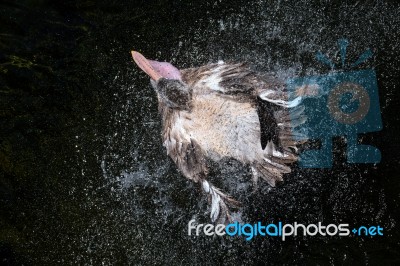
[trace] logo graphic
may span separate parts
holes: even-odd
[[[198,236],[202,234],[209,236],[231,236],[229,237],[239,236],[243,237],[248,241],[257,236],[266,237],[279,237],[284,241],[289,236],[293,236],[295,237],[299,235],[308,236],[314,236],[318,235],[326,237],[335,236],[384,236],[384,228],[378,225],[376,226],[364,226],[354,227],[351,231],[348,224],[343,223],[341,224],[333,224],[323,225],[320,221],[316,224],[308,224],[308,225],[295,222],[287,224],[280,221],[276,223],[271,223],[267,224],[259,222],[253,224],[245,223],[244,224],[236,222],[227,225],[223,224],[197,224],[195,220],[193,219],[188,222],[188,235],[191,236],[193,235]]]
[[[358,134],[380,131],[382,127],[377,82],[375,70],[368,69],[355,71],[334,71],[326,75],[307,77],[301,77],[287,80],[287,85],[290,100],[301,96],[307,117],[307,121],[301,126],[294,129],[293,134],[297,140],[302,140],[304,134],[309,140],[321,140],[321,149],[305,150],[300,155],[299,166],[305,168],[332,168],[332,138],[336,136],[345,136],[347,140],[347,163],[379,163],[381,159],[380,151],[375,146],[358,144]],[[348,41],[342,38],[338,43],[340,47],[342,69],[346,69],[346,52]],[[349,67],[352,68],[364,62],[372,56],[372,51],[368,49]],[[329,66],[334,70],[336,66],[319,51],[316,56],[317,60]]]

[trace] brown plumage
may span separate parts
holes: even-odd
[[[197,183],[201,183],[203,190],[209,197],[211,201],[211,221],[230,219],[228,205],[237,206],[238,202],[225,194],[207,181],[208,168],[206,163],[206,159],[218,161],[224,158],[233,158],[251,167],[254,183],[261,177],[272,186],[278,181],[282,181],[282,175],[291,171],[289,165],[297,160],[297,147],[299,143],[292,138],[291,128],[304,122],[303,109],[299,104],[300,97],[290,102],[286,98],[285,86],[275,78],[261,75],[253,71],[246,64],[227,64],[223,63],[211,64],[195,68],[179,70],[169,64],[148,60],[138,53],[133,51],[132,55],[135,61],[152,79],[152,85],[156,90],[159,102],[159,108],[162,118],[162,138],[168,154],[176,164],[183,175]],[[288,108],[293,108],[289,116]]]

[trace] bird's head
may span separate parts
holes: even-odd
[[[189,86],[185,83],[182,80],[181,74],[179,70],[171,64],[167,62],[160,62],[146,59],[143,55],[136,51],[132,51],[132,57],[135,62],[144,72],[150,76],[150,80],[151,84],[156,91],[158,96],[159,101],[163,102],[165,104],[170,108],[188,110],[189,108],[189,103],[191,99],[191,91]]]

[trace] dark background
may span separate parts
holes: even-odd
[[[11,265],[93,264],[162,264],[175,265],[224,263],[249,265],[259,262],[274,264],[400,264],[399,225],[399,131],[399,77],[400,9],[396,1],[261,1],[247,2],[218,0],[202,1],[33,1],[2,1],[0,7],[0,264]],[[326,73],[330,70],[315,60],[315,53],[319,50],[340,63],[337,42],[340,37],[350,40],[347,59],[352,62],[369,47],[374,53],[374,57],[356,69],[376,68],[384,129],[379,132],[365,134],[362,141],[379,147],[383,161],[377,165],[347,164],[345,138],[334,138],[335,163],[333,169],[300,169],[296,167],[279,187],[271,189],[264,182],[257,193],[252,193],[250,173],[234,162],[214,166],[211,176],[224,190],[243,202],[242,217],[246,222],[323,223],[348,223],[355,226],[379,225],[384,228],[384,236],[368,237],[290,237],[284,242],[277,238],[256,238],[249,242],[241,238],[188,237],[187,224],[192,217],[204,223],[209,221],[206,201],[197,187],[180,175],[162,147],[156,98],[147,78],[132,62],[130,50],[138,50],[149,58],[168,61],[180,68],[196,66],[222,59],[226,61],[246,61],[259,71],[277,73],[281,78]]]

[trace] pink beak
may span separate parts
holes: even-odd
[[[161,78],[161,75],[154,70],[154,69],[149,62],[143,55],[138,52],[134,51],[131,52],[133,59],[138,66],[154,80],[157,81]]]
[[[131,52],[134,61],[139,67],[140,68],[154,80],[157,81],[161,78],[173,79],[177,79],[181,80],[181,74],[179,70],[171,64],[167,62],[160,62],[146,59],[143,55],[138,52],[134,51]]]

